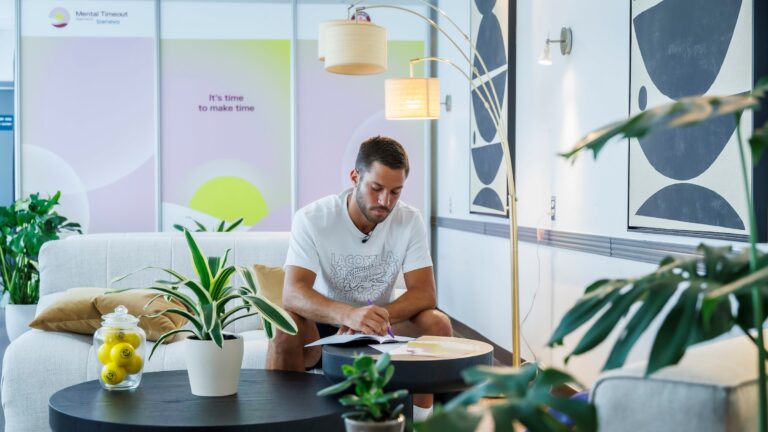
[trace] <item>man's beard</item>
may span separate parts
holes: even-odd
[[[360,182],[355,189],[355,201],[358,207],[363,215],[370,223],[377,224],[383,222],[388,216],[390,212],[389,208],[382,206],[376,206],[369,209],[366,205],[363,199],[363,196],[360,190]],[[384,210],[387,213],[382,217],[377,217],[371,214],[372,209],[373,211],[378,209]]]

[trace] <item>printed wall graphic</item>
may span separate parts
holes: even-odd
[[[471,151],[470,178],[470,213],[480,213],[503,216],[507,215],[506,207],[507,185],[501,141],[491,116],[482,103],[481,95],[485,95],[482,90],[472,91],[472,101],[470,115],[470,147]],[[473,53],[472,59],[474,67],[479,71],[480,76],[472,75],[476,86],[487,79],[493,82],[491,97],[495,95],[502,107],[501,117],[506,121],[508,110],[508,60],[507,56],[509,40],[508,30],[509,0],[472,0],[471,5],[471,37],[477,48],[477,53]],[[476,55],[482,56],[488,71],[487,75]]]
[[[686,96],[709,94],[726,95],[741,93],[751,89],[753,80],[753,25],[752,0],[634,0],[632,4],[630,116],[649,108],[674,101]],[[740,238],[746,235],[747,205],[741,186],[738,144],[735,133],[736,123],[732,116],[724,116],[696,126],[665,131],[637,140],[630,140],[628,224],[631,229],[669,230],[673,233]],[[743,115],[741,127],[747,137],[752,129],[752,115]]]
[[[86,232],[113,232],[154,231],[155,227],[155,69],[155,10],[153,1],[36,1],[22,1],[20,86],[21,178],[22,195],[38,192],[51,195],[60,190],[62,194],[60,212],[83,226]]]
[[[210,226],[220,219],[232,221],[244,217],[242,229],[274,231],[289,230],[291,217],[291,131],[290,40],[176,39],[163,39],[161,52],[163,113],[163,154],[162,171],[163,229],[170,230],[175,223],[191,227],[190,217]]]

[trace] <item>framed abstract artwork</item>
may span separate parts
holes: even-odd
[[[675,101],[687,96],[704,95],[732,95],[749,91],[760,74],[764,73],[765,40],[757,39],[758,22],[764,21],[752,0],[632,0],[631,6],[630,79],[629,115],[635,115],[649,108]],[[736,240],[745,240],[748,233],[748,203],[743,191],[735,117],[723,116],[694,126],[663,131],[643,138],[630,140],[628,191],[628,229],[633,230]],[[759,165],[750,175],[757,207],[764,217],[766,187]],[[764,124],[764,114],[748,112],[741,118],[741,129],[748,138],[754,127]],[[765,239],[764,225],[761,232]]]
[[[470,4],[470,36],[477,49],[472,55],[473,66],[480,72],[480,76],[472,75],[476,86],[489,79],[493,84],[493,91],[501,106],[502,115],[507,121],[507,134],[514,167],[514,79],[515,61],[514,40],[510,44],[509,36],[515,34],[515,0],[472,0]],[[470,212],[507,217],[506,200],[507,194],[506,171],[503,166],[503,155],[500,138],[491,117],[486,110],[477,91],[473,91],[471,99],[470,116],[470,182],[469,186]],[[487,69],[487,74],[476,55],[481,55]]]

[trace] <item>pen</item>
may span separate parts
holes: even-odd
[[[394,338],[395,336],[390,325],[388,323],[387,328],[387,333],[390,337]],[[372,300],[368,300],[368,305],[373,305],[373,304]]]

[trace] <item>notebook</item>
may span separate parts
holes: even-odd
[[[341,345],[356,342],[361,342],[382,344],[391,343],[402,343],[415,339],[411,337],[401,336],[394,336],[384,335],[384,336],[360,334],[339,334],[326,337],[309,344],[305,345],[305,347],[328,345]]]

